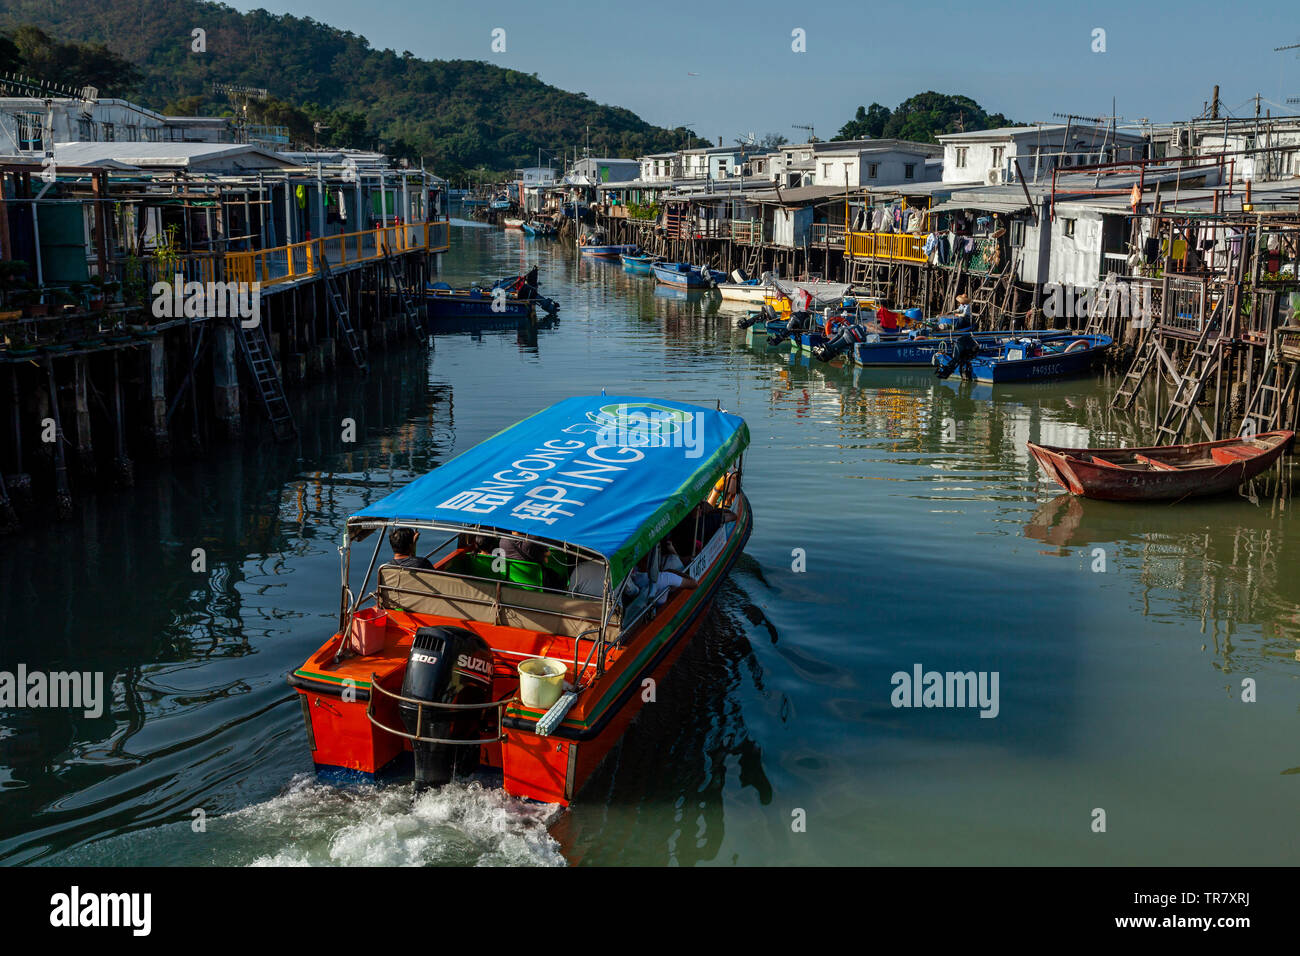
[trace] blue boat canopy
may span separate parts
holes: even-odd
[[[423,523],[505,532],[574,545],[606,558],[613,583],[619,582],[664,533],[687,516],[731,466],[750,441],[747,426],[740,416],[675,401],[640,397],[588,396],[567,399],[515,424],[349,518],[357,533],[377,524]]]

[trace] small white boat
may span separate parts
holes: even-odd
[[[522,230],[525,223],[525,220],[517,218],[510,218],[508,217],[503,219],[503,224],[506,230],[513,229]]]

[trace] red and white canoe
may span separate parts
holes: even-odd
[[[1044,472],[1072,494],[1098,499],[1122,501],[1166,500],[1226,493],[1271,467],[1295,436],[1293,431],[1273,431],[1246,438],[1235,438],[1203,443],[1139,448],[1066,448],[1026,444]]]

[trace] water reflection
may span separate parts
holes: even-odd
[[[449,455],[455,419],[450,386],[428,382],[426,356],[419,350],[375,354],[368,378],[340,378],[299,394],[295,411],[301,428],[296,443],[276,444],[251,435],[242,448],[226,449],[204,462],[179,463],[161,470],[124,493],[84,499],[74,519],[59,530],[62,547],[50,549],[47,529],[9,539],[0,571],[0,618],[8,623],[0,647],[0,669],[102,671],[108,703],[98,719],[58,708],[0,712],[0,860],[35,859],[47,850],[42,833],[60,831],[60,842],[118,826],[137,826],[193,807],[197,795],[220,780],[238,779],[257,762],[267,735],[286,729],[259,724],[264,712],[289,700],[279,674],[239,663],[251,655],[271,653],[287,633],[320,626],[292,592],[305,588],[321,597],[318,608],[332,608],[328,572],[308,583],[302,572],[338,565],[334,550],[341,521],[367,497],[383,495]],[[223,753],[236,753],[213,772],[204,762]],[[356,442],[345,441],[346,418],[355,422]],[[31,834],[32,818],[40,818],[43,830]]]

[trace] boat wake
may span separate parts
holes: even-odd
[[[225,816],[223,822],[256,839],[262,845],[278,845],[282,848],[263,853],[248,861],[252,866],[335,865],[507,865],[567,865],[547,827],[561,811],[557,806],[525,802],[475,781],[453,783],[437,789],[416,793],[412,785],[339,789],[303,776],[283,795]]]
[[[285,791],[269,800],[222,814],[208,815],[203,832],[195,833],[189,820],[128,832],[74,848],[41,861],[49,864],[83,866],[129,866],[167,860],[173,865],[271,866],[564,866],[568,863],[547,828],[561,813],[559,806],[527,802],[473,779],[417,793],[412,785],[336,787],[319,782],[313,774],[295,776]]]

